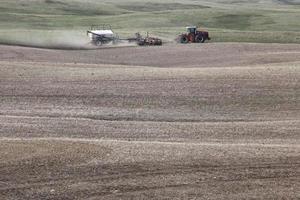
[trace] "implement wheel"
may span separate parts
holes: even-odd
[[[95,42],[96,46],[102,46],[103,44],[104,43],[100,40],[98,40]]]

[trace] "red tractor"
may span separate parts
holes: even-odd
[[[190,43],[203,43],[207,40],[210,40],[209,33],[206,31],[201,31],[195,26],[190,26],[192,27],[187,27],[187,33],[182,33],[184,34],[179,35],[178,40],[178,42],[185,44]]]

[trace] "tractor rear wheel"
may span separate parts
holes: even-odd
[[[187,44],[189,41],[188,37],[186,35],[182,35],[180,38],[180,42],[183,44]]]
[[[201,35],[197,35],[195,38],[195,42],[198,43],[204,43],[205,41],[204,37]]]

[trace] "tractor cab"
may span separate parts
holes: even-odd
[[[190,33],[195,34],[196,34],[197,30],[197,27],[195,26],[191,26],[186,28],[187,29],[187,33],[190,34]]]

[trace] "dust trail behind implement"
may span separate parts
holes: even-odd
[[[123,41],[116,45],[110,44],[105,45],[98,47],[91,44],[89,39],[84,32],[64,31],[59,31],[37,32],[32,32],[28,31],[23,33],[25,31],[19,31],[22,33],[18,33],[18,31],[12,32],[14,33],[8,32],[0,32],[0,44],[5,45],[18,46],[29,47],[49,49],[73,50],[85,50],[103,48],[119,47],[126,46],[136,46],[133,44]]]

